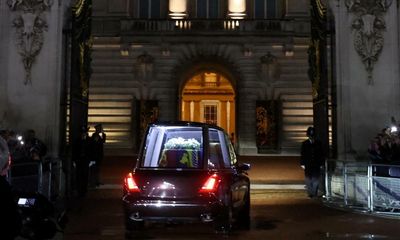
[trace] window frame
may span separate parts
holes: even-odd
[[[219,126],[221,123],[221,114],[219,110],[221,106],[220,106],[221,104],[219,100],[201,100],[200,105],[200,118],[201,122],[207,123],[205,117],[205,107],[208,106],[216,106],[216,115],[217,121],[216,125]]]
[[[226,138],[227,134],[222,130],[215,128],[209,127],[211,128],[208,128],[208,148],[207,164],[210,160],[211,153],[210,148],[211,150],[211,144],[210,137],[211,131],[215,131],[217,133],[219,142],[216,144],[219,144],[221,153],[222,159],[219,159],[218,165],[219,164],[218,168],[214,168],[217,169],[227,169],[231,168],[231,154],[229,148],[229,143]],[[208,168],[212,171],[213,169]]]
[[[237,158],[236,152],[234,147],[231,141],[230,142],[230,138],[229,135],[225,133],[225,137],[229,153],[230,163],[231,167],[232,166],[236,165],[238,161]]]
[[[162,6],[161,8],[162,3],[160,2],[163,0],[156,0],[159,2],[158,7],[158,16],[154,16],[152,15],[153,11],[152,7],[155,0],[139,0],[138,3],[138,15],[140,19],[161,19],[162,13]],[[144,17],[142,17],[142,11],[141,7],[142,1],[143,1],[147,2],[148,6],[146,16]]]
[[[219,0],[202,0],[205,1],[205,16],[199,16],[199,0],[196,0],[195,6],[196,18],[207,19],[218,19],[220,16],[220,11],[221,5],[220,7],[220,2]],[[211,16],[211,14],[210,1],[215,1],[217,5],[216,16]]]
[[[263,17],[259,18],[261,17],[256,16],[256,9],[258,9],[258,7],[256,3],[256,1],[254,1],[253,8],[253,13],[254,19],[276,19],[278,15],[278,2],[277,0],[257,0],[263,2],[264,9],[263,10]],[[273,16],[270,16],[270,14],[268,14],[269,10],[269,6],[271,3],[271,1],[275,2],[274,3],[274,12]]]

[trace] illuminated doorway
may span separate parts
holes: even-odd
[[[191,77],[186,83],[183,88],[181,98],[181,121],[189,121],[202,122],[216,125],[226,130],[231,135],[236,136],[235,131],[235,94],[234,89],[230,81],[224,76],[216,72],[211,72],[203,71]]]

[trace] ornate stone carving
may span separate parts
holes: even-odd
[[[264,99],[273,100],[274,98],[274,89],[275,81],[279,79],[280,77],[280,65],[278,61],[278,58],[269,52],[266,52],[268,53],[260,58],[261,66],[262,87],[264,91],[262,98]]]
[[[145,52],[137,57],[138,75],[142,78],[144,79],[150,75],[148,74],[151,74],[153,70],[153,66],[154,58],[150,55]]]
[[[53,2],[52,0],[8,0],[8,4],[11,10],[17,12],[17,16],[13,19],[13,25],[16,29],[16,42],[20,56],[21,55],[25,70],[25,78],[24,85],[31,83],[31,69],[36,57],[39,53],[42,47],[44,38],[43,31],[47,31],[48,26],[45,19],[41,18],[42,13],[50,9]]]
[[[355,31],[354,36],[354,45],[355,49],[360,56],[366,68],[368,75],[368,84],[373,84],[372,73],[374,65],[378,59],[379,56],[382,51],[384,43],[383,32],[386,27],[385,21],[383,16],[392,3],[393,0],[346,0],[346,5],[349,12],[355,15],[353,19],[351,28]]]
[[[139,87],[140,99],[144,100],[148,99],[150,92],[149,94],[150,89],[149,84],[150,83],[153,76],[153,70],[154,58],[150,55],[148,53],[144,52],[144,53],[140,55],[137,57],[136,70],[136,75],[138,78]]]
[[[270,78],[274,80],[279,79],[280,77],[281,72],[280,71],[280,65],[277,57],[269,52],[268,53],[260,58],[261,64],[265,67],[263,73],[267,75]]]

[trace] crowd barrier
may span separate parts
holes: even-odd
[[[62,161],[58,160],[53,160],[47,159],[43,161],[15,162],[13,163],[7,174],[7,178],[14,191],[19,192],[38,192],[50,199],[60,196],[62,189]]]
[[[400,165],[376,164],[361,162],[352,162],[346,161],[328,160],[325,164],[325,203],[335,207],[345,208],[357,211],[396,218],[400,217]]]

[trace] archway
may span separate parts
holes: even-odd
[[[230,80],[218,71],[211,71],[203,70],[196,73],[187,79],[181,91],[180,112],[180,119],[183,121],[191,121],[202,122],[216,125],[226,130],[231,135],[236,136],[235,131],[236,120],[235,106],[236,108],[235,97],[235,92]]]

